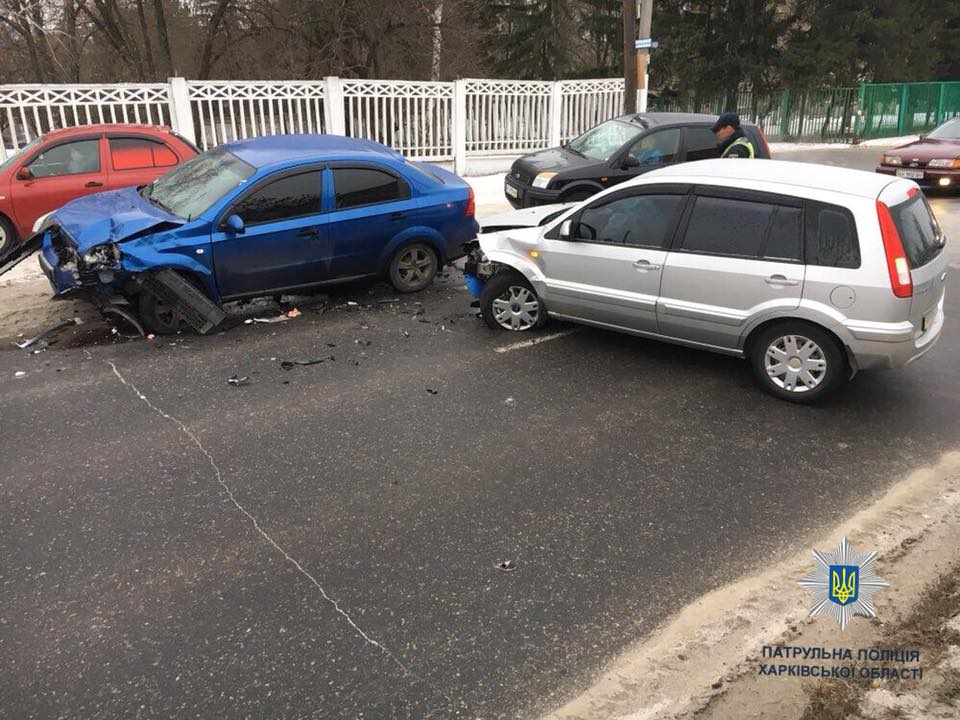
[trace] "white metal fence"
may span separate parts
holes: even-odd
[[[54,129],[95,123],[140,123],[168,125],[204,149],[232,140],[256,136],[289,133],[331,133],[372,139],[384,143],[412,158],[434,161],[453,161],[458,172],[464,172],[467,158],[519,154],[561,144],[603,120],[621,113],[623,102],[623,80],[601,79],[550,82],[478,79],[437,82],[344,79],[328,77],[320,81],[192,81],[171,77],[167,83],[92,85],[0,85],[0,161],[40,135]],[[638,105],[644,109],[646,97],[642,93]]]

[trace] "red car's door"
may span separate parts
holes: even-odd
[[[110,134],[107,139],[109,162],[109,175],[108,184],[111,189],[116,189],[147,184],[166,172],[179,162],[179,158],[171,148],[161,140],[133,135]]]
[[[107,176],[103,155],[105,141],[99,134],[59,142],[38,148],[15,172],[11,185],[11,195],[17,222],[23,233],[28,234],[37,218],[58,208],[72,199],[106,189]]]

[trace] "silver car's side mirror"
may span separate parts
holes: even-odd
[[[561,224],[558,237],[563,240],[570,240],[572,235],[573,222],[572,219],[565,219]]]

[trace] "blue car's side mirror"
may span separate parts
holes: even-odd
[[[223,224],[224,228],[228,231],[235,234],[242,234],[245,229],[244,221],[238,214],[230,214],[225,220]]]

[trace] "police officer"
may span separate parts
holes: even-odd
[[[731,112],[722,113],[711,129],[717,141],[721,158],[743,158],[752,159],[756,157],[754,146],[744,133],[740,125],[740,120],[738,114]]]

